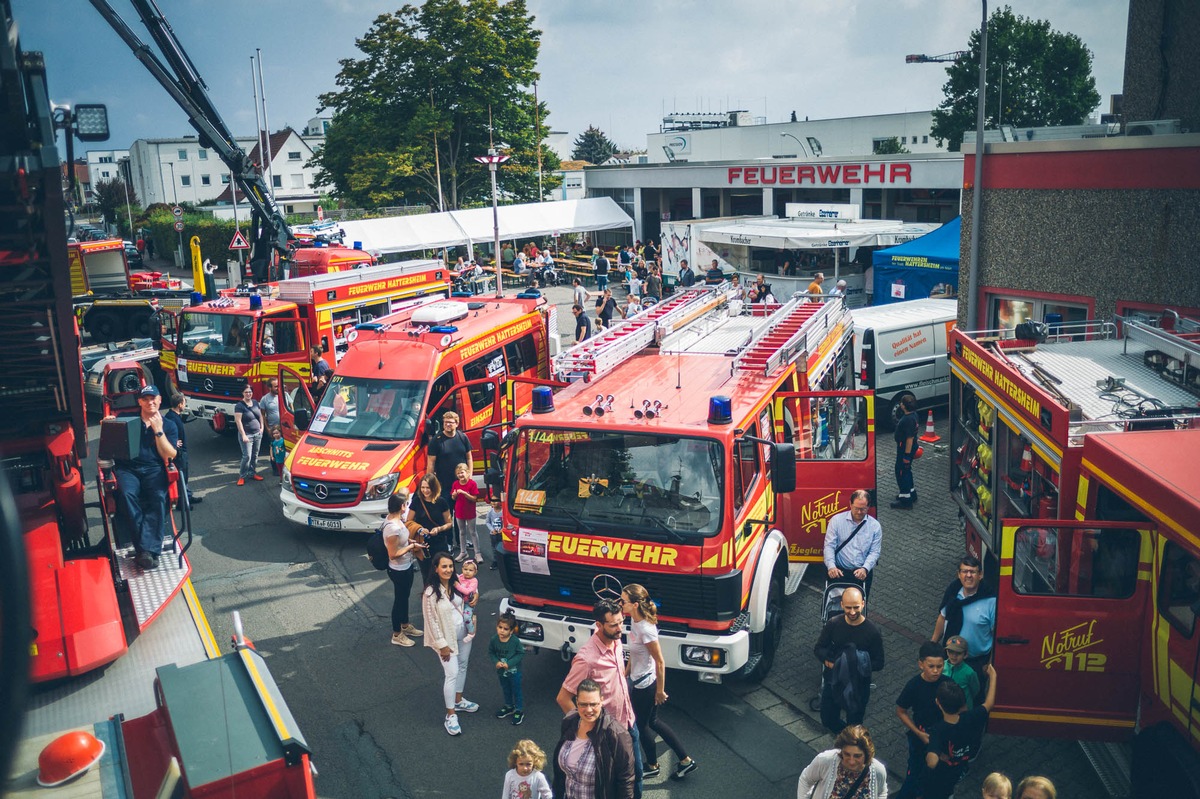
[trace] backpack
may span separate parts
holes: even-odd
[[[370,534],[366,544],[366,554],[373,567],[377,570],[386,570],[389,566],[389,555],[387,546],[383,536],[384,525],[381,525],[377,530]]]

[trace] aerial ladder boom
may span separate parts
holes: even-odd
[[[213,149],[230,170],[235,181],[252,206],[252,240],[251,265],[257,275],[264,275],[273,250],[288,259],[292,251],[290,229],[263,177],[260,169],[236,141],[208,96],[207,88],[167,21],[152,0],[132,0],[134,7],[170,66],[170,70],[149,47],[129,27],[106,0],[90,0],[93,6],[188,116],[189,122],[199,135],[200,146]],[[270,152],[262,152],[263,159],[271,158]]]

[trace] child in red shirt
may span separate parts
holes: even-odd
[[[457,480],[451,487],[450,495],[454,503],[454,521],[457,528],[461,551],[456,559],[459,563],[472,556],[477,564],[483,562],[482,551],[479,546],[479,539],[477,527],[477,501],[479,494],[479,487],[471,477],[466,463],[461,463],[456,466],[455,473]],[[469,547],[471,554],[467,555]]]

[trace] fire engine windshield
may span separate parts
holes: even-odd
[[[334,375],[324,393],[310,428],[311,432],[333,437],[384,440],[410,440],[414,438],[428,385],[428,381],[371,379],[340,375]]]
[[[636,433],[573,431],[523,428],[511,452],[514,463],[508,498],[511,509],[524,523],[586,530],[604,527],[604,534],[643,536],[712,535],[720,530],[723,494],[723,451],[720,443],[696,438]]]
[[[180,338],[179,357],[195,360],[246,363],[249,359],[249,340],[253,327],[253,318],[247,315],[221,314],[184,310],[179,321]]]

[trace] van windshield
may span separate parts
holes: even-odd
[[[723,449],[718,442],[695,438],[634,433],[523,428],[512,450],[514,462],[508,497],[510,507],[523,523],[589,532],[604,527],[604,534],[656,539],[689,534],[707,536],[718,533],[722,519],[723,475]]]
[[[311,432],[333,437],[378,440],[412,440],[415,435],[428,385],[428,381],[371,379],[340,375],[334,375],[322,397],[309,429]]]
[[[179,357],[207,361],[246,363],[249,359],[249,340],[254,320],[250,315],[222,314],[185,310],[181,315],[179,323],[180,338]]]

